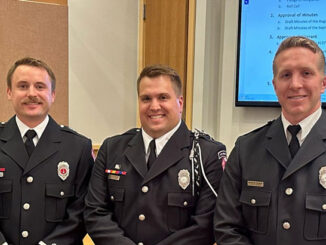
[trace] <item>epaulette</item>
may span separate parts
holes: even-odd
[[[123,135],[134,135],[138,133],[141,129],[139,128],[133,128],[129,130],[122,134]]]
[[[266,124],[251,131],[243,135],[245,135],[250,134],[261,130],[268,126],[270,126],[275,120],[276,119],[272,120],[271,120],[266,123]]]
[[[76,134],[74,135],[83,136],[69,127],[64,125],[60,125],[61,130],[69,133]]]

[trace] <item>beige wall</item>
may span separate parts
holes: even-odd
[[[84,0],[69,0],[68,4],[69,14],[69,125],[77,131],[91,138],[94,144],[101,144],[104,138],[120,133],[136,125],[136,88],[137,66],[138,2],[134,0],[98,0],[94,1]]]
[[[69,114],[70,126],[76,130],[92,138],[94,144],[100,144],[105,137],[122,132],[136,125],[136,91],[135,81],[137,74],[137,67],[138,1],[132,0],[98,0],[94,1],[84,0],[69,0]],[[203,129],[210,134],[227,145],[228,153],[232,149],[237,136],[245,133],[264,124],[268,121],[278,116],[280,112],[280,108],[256,108],[234,107],[234,100],[236,73],[236,60],[238,13],[238,0],[197,0],[195,49],[193,127]]]

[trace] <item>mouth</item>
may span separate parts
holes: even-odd
[[[37,106],[43,104],[40,102],[34,102],[28,101],[30,102],[23,102],[23,105],[32,107]]]
[[[288,99],[293,100],[298,100],[303,99],[308,96],[304,95],[296,95],[294,96],[288,96]]]
[[[152,119],[159,119],[164,117],[164,115],[162,114],[158,115],[149,115],[149,118]]]

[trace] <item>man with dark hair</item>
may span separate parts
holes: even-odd
[[[91,151],[91,141],[67,127],[58,125],[48,114],[55,97],[55,76],[50,67],[42,61],[27,57],[17,61],[9,70],[7,78],[7,95],[12,104],[16,114],[8,122],[0,124],[0,244],[31,245],[59,244],[61,245],[82,244],[82,240],[86,233],[83,224],[84,199],[93,162]]]
[[[280,117],[264,126],[238,138],[228,161],[219,191],[214,220],[215,237],[218,245],[272,245],[295,244],[305,245],[312,244],[319,245],[326,244],[326,115],[321,108],[321,95],[326,88],[325,59],[323,52],[315,42],[305,37],[295,36],[284,40],[277,51],[273,63],[273,85],[282,110]]]
[[[142,129],[132,129],[123,134],[106,139],[100,149],[94,167],[86,200],[85,221],[87,230],[96,245],[129,245],[133,244],[144,245],[178,245],[185,244],[198,245],[214,243],[213,232],[213,212],[216,198],[214,194],[218,188],[222,171],[222,166],[225,156],[225,146],[202,134],[194,134],[188,130],[185,124],[181,119],[183,104],[181,81],[177,73],[169,67],[160,65],[155,65],[144,68],[140,75],[137,83],[140,120]]]

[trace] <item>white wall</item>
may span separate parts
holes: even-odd
[[[195,86],[194,99],[193,127],[201,128],[212,135],[218,140],[226,144],[229,154],[233,147],[236,139],[239,135],[243,134],[263,125],[280,114],[280,108],[257,108],[235,107],[234,104],[235,92],[236,70],[238,10],[239,0],[197,0],[195,62]],[[201,101],[197,101],[200,97]]]
[[[136,126],[136,95],[138,18],[138,0],[69,0],[69,114],[69,123],[70,127],[92,139],[94,144],[101,144],[106,137],[121,133],[130,128]]]

